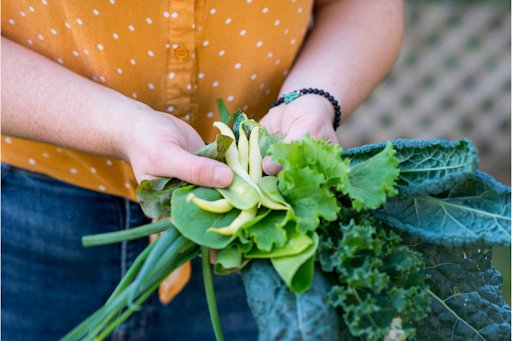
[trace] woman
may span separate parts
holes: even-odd
[[[300,139],[308,132],[314,137],[336,140],[337,100],[346,119],[390,69],[397,56],[402,36],[403,5],[401,0],[369,1],[352,0],[230,1],[123,1],[58,2],[4,1],[2,5],[2,162],[2,333],[6,340],[57,339],[100,306],[145,244],[145,240],[92,249],[83,249],[80,244],[81,235],[128,228],[146,223],[146,219],[134,199],[137,182],[157,176],[174,177],[202,186],[223,187],[229,185],[233,176],[227,167],[215,161],[194,156],[194,152],[215,136],[212,122],[219,119],[214,108],[215,98],[225,98],[231,110],[240,107],[263,124],[270,131],[283,133],[288,141]],[[203,340],[213,337],[197,271],[192,271],[190,282],[168,307],[162,308],[153,297],[143,310],[117,329],[112,338],[116,340],[182,338]],[[227,340],[246,340],[256,337],[255,326],[245,305],[243,291],[238,276],[216,277],[217,298]],[[268,110],[279,94],[312,87],[330,93],[331,98],[312,93]],[[174,280],[170,297],[180,291],[190,274],[186,266]],[[265,163],[267,174],[278,170],[275,164]],[[314,23],[308,31],[312,13]]]

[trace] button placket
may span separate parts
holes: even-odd
[[[168,59],[167,74],[174,77],[167,77],[166,100],[166,107],[173,107],[173,112],[178,116],[183,116],[189,119],[193,113],[191,101],[193,93],[187,86],[193,82],[193,73],[195,65],[195,61],[191,56],[195,47],[195,35],[193,27],[195,19],[195,1],[174,1],[170,3],[169,12],[177,15],[168,17],[168,43],[171,47],[168,54]]]

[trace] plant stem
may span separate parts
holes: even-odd
[[[125,230],[94,235],[84,236],[82,239],[82,245],[85,247],[89,247],[109,244],[136,239],[148,236],[152,234],[168,230],[173,226],[168,219],[163,219],[157,222]]]
[[[224,341],[224,338],[221,325],[216,303],[215,294],[214,290],[210,265],[209,248],[205,247],[201,247],[202,259],[202,267],[204,284],[208,307],[212,325],[214,330],[215,336],[217,341]]]
[[[181,257],[176,258],[169,268],[153,283],[151,285],[135,302],[135,306],[140,306],[158,287],[163,280],[171,273],[185,263],[198,255],[199,248],[195,249],[191,249],[184,253],[185,254]],[[108,336],[116,328],[123,322],[131,316],[136,310],[128,308],[117,318],[105,327],[99,336],[94,339],[99,341],[102,340]]]

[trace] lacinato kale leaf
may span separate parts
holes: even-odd
[[[475,147],[469,140],[450,141],[446,140],[421,140],[399,139],[391,142],[396,152],[395,157],[399,162],[400,174],[396,184],[399,192],[399,197],[408,197],[429,194],[438,194],[450,189],[456,184],[472,176],[478,168],[479,163]],[[352,166],[364,161],[378,153],[386,147],[386,143],[378,143],[350,149],[343,152],[343,157],[350,158]]]
[[[390,200],[374,214],[391,226],[420,237],[425,241],[443,245],[462,245],[476,243],[480,243],[484,245],[494,245],[498,244],[510,246],[511,223],[511,193],[510,188],[500,184],[491,177],[479,171],[476,175],[454,186],[449,191],[436,195],[427,195]]]
[[[320,271],[315,271],[313,283],[310,289],[306,293],[298,294],[291,292],[269,262],[265,260],[254,260],[242,270],[242,276],[247,296],[248,303],[258,326],[260,341],[276,340],[283,341],[325,341],[340,340],[340,330],[337,313],[334,308],[326,303],[327,293],[330,287],[329,283]]]
[[[435,245],[421,242],[418,238],[407,236],[404,240],[412,245],[415,250],[423,254],[426,263],[424,269],[429,287],[429,294],[431,298],[431,312],[427,318],[417,322],[417,340],[511,340],[511,310],[504,300],[501,293],[502,281],[502,275],[491,266],[492,249],[475,245],[455,247]]]

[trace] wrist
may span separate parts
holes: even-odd
[[[136,128],[143,118],[154,112],[150,107],[140,102],[139,102],[126,97],[120,101],[114,110],[113,109],[109,115],[109,119],[104,121],[104,130],[107,131],[108,140],[107,144],[113,157],[115,157],[129,162],[132,146],[136,132]]]
[[[283,104],[288,105],[297,100],[304,98],[309,98],[313,101],[315,101],[318,103],[323,103],[324,110],[321,111],[328,113],[331,118],[331,122],[335,131],[340,124],[341,118],[341,109],[340,104],[336,98],[328,92],[324,90],[316,88],[302,88],[302,89],[283,94],[271,107],[272,108]]]

